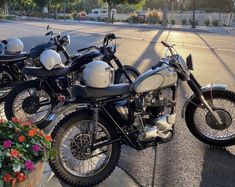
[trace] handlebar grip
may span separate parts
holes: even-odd
[[[160,42],[166,47],[170,47],[171,46],[167,43],[163,41]]]

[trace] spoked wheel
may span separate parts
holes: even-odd
[[[190,130],[197,138],[205,143],[212,145],[219,146],[229,146],[235,144],[235,93],[228,91],[213,91],[205,94],[204,96],[207,101],[215,112],[216,112],[222,121],[222,125],[218,124],[216,121],[199,101],[200,100],[195,100],[186,111],[186,121],[188,126]]]
[[[4,101],[5,99],[5,98],[11,90],[12,89],[11,84],[13,80],[12,81],[12,76],[6,71],[2,71],[0,75],[1,76],[0,79],[0,102]]]
[[[6,99],[5,104],[5,113],[8,120],[10,120],[14,117],[18,119],[20,118],[23,121],[30,121],[34,124],[39,126],[40,128],[40,124],[48,117],[51,112],[52,106],[52,100],[50,95],[43,89],[38,89],[37,85],[33,82],[28,82],[21,84],[14,88],[10,93],[8,98]]]
[[[120,142],[116,142],[99,148],[93,148],[93,146],[106,142],[113,139],[117,137],[115,129],[109,124],[105,121],[100,118],[95,132],[95,144],[92,144],[93,136],[92,137],[94,122],[92,119],[92,112],[86,111],[79,111],[69,115],[62,120],[55,128],[52,133],[52,137],[54,141],[54,147],[58,153],[57,157],[55,159],[51,159],[49,163],[53,171],[59,179],[68,184],[72,186],[92,186],[99,183],[109,176],[114,169],[119,159],[120,153]]]

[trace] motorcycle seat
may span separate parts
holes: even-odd
[[[28,53],[26,52],[20,52],[22,53],[12,54],[6,54],[8,53],[4,54],[0,54],[0,63],[3,62],[1,63],[6,62],[16,62],[24,60],[28,58]]]
[[[111,97],[123,95],[128,94],[130,90],[131,85],[129,84],[124,83],[122,84],[115,84],[110,86],[106,88],[93,88],[85,86],[79,85],[73,85],[72,90],[72,98],[76,100],[88,99],[92,100],[93,99],[97,99],[105,97]]]
[[[26,66],[23,70],[23,74],[24,74],[35,77],[43,78],[56,77],[68,75],[70,73],[70,69],[69,67],[65,67],[55,68],[49,71],[50,70],[47,70],[43,67],[34,67]]]

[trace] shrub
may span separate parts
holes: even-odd
[[[149,10],[146,14],[146,19],[147,23],[151,24],[155,24],[159,22],[159,20],[162,20],[162,12],[161,10],[157,10],[153,9],[155,10]]]
[[[126,19],[126,22],[131,23],[135,23],[137,20],[138,16],[134,13],[132,13],[129,18]]]
[[[6,16],[0,15],[0,19],[4,19],[5,17]]]
[[[71,19],[71,16],[67,15],[66,14],[65,19]],[[64,16],[59,16],[58,19],[64,19]]]
[[[5,19],[8,20],[15,20],[16,18],[16,16],[5,16]]]
[[[96,18],[92,17],[88,17],[87,20],[92,21],[96,21]]]
[[[181,21],[182,25],[186,25],[187,23],[187,19],[182,19]]]
[[[172,21],[171,19],[171,24],[174,25],[175,25],[176,21],[173,19]]]
[[[14,119],[11,121],[5,121],[0,118],[0,152],[1,152],[0,156],[1,164],[0,175],[4,182],[6,186],[14,186],[10,185],[17,182],[21,182],[25,180],[27,175],[34,169],[34,164],[39,161],[45,161],[53,155],[53,152],[51,148],[51,137],[47,135],[47,136],[40,130],[36,126],[31,124],[28,122],[21,122],[20,120]]]
[[[79,19],[78,18],[78,14],[76,10],[73,10],[72,13],[72,18],[75,20]]]
[[[218,26],[219,25],[219,21],[217,20],[213,20],[212,22],[213,26]]]
[[[189,19],[190,26],[191,25],[193,24],[193,19]],[[198,25],[198,20],[195,20],[195,25]]]
[[[210,25],[210,20],[208,19],[204,21],[205,25],[208,26]]]

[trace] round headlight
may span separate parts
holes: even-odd
[[[60,40],[60,44],[64,46],[70,45],[70,36],[68,35],[63,36]]]

